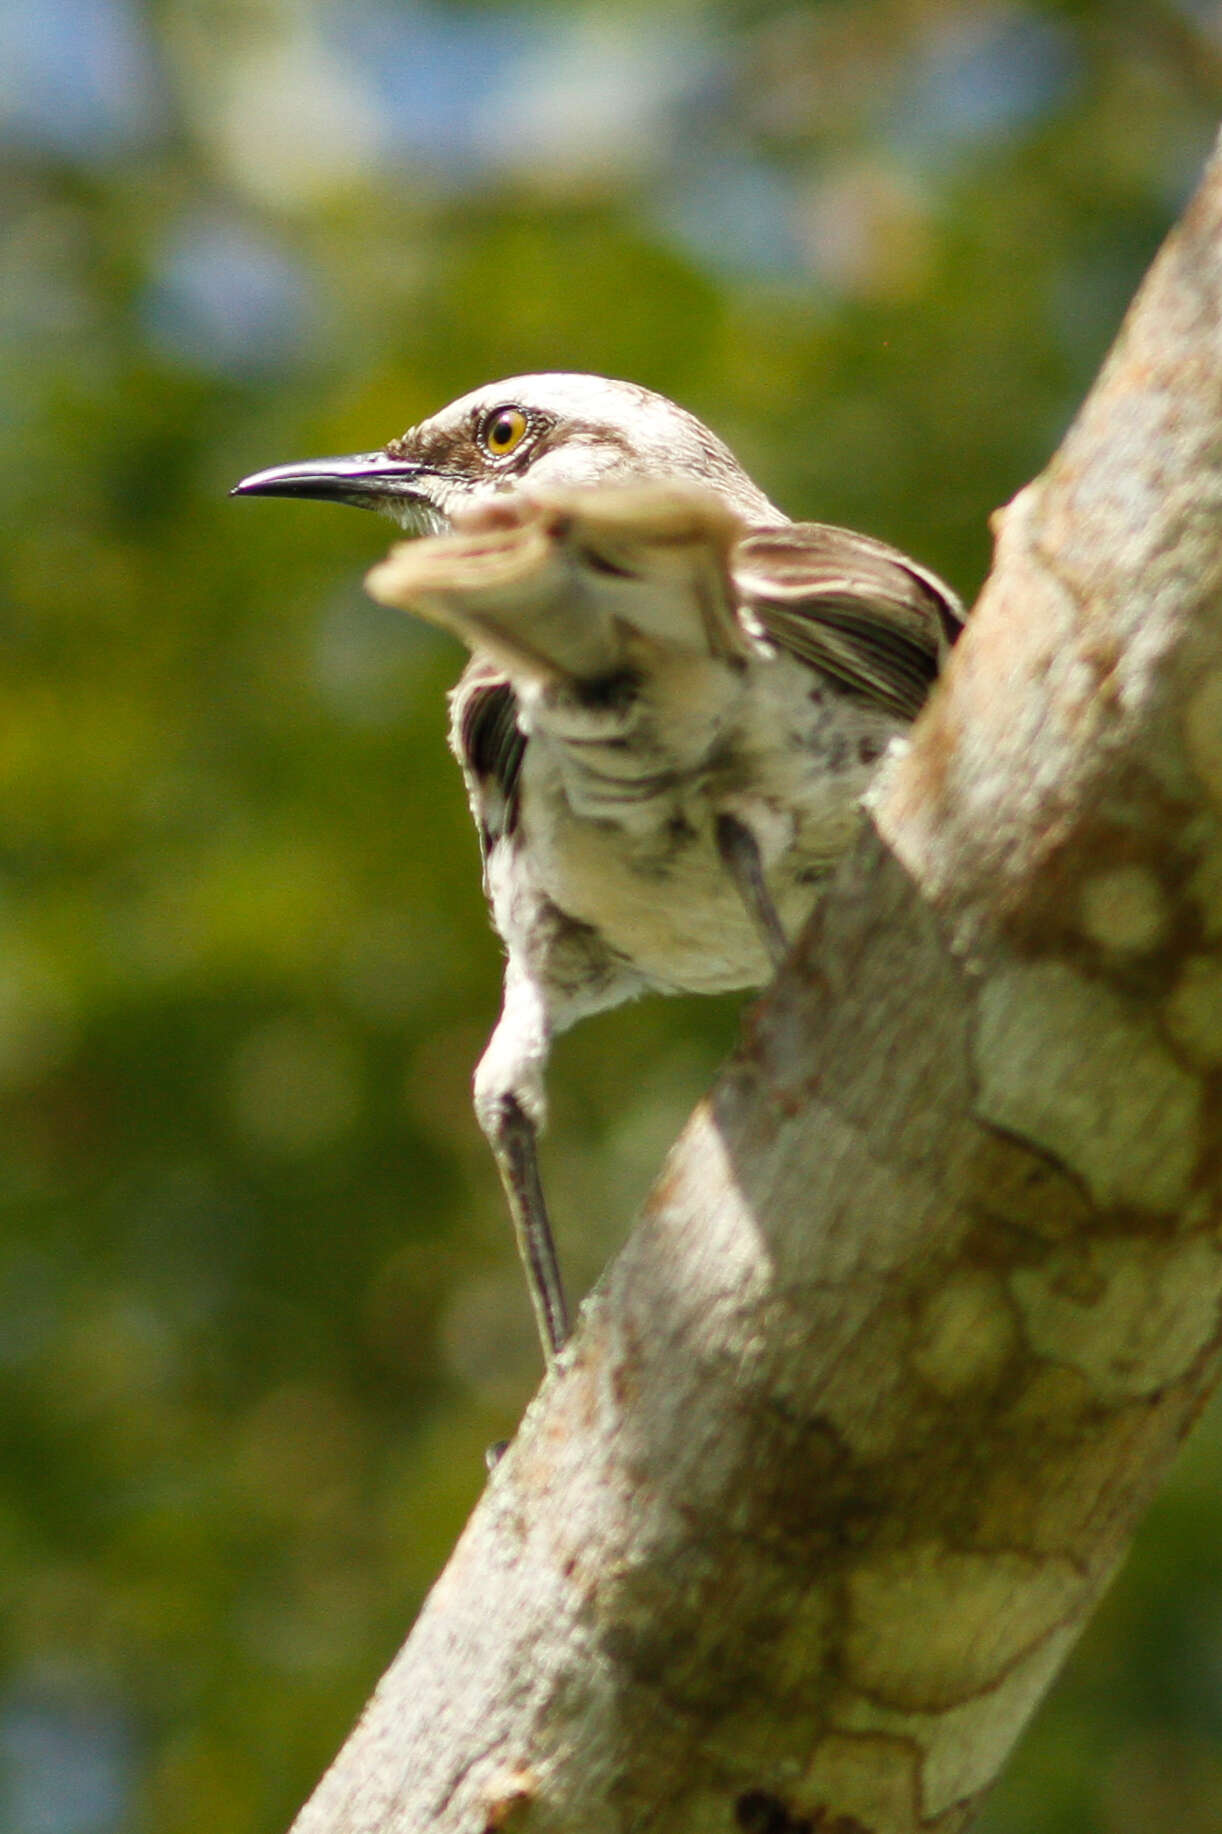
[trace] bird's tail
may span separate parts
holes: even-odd
[[[728,558],[743,526],[715,496],[674,484],[643,484],[582,491],[509,493],[452,533],[398,544],[366,577],[371,596],[455,633],[471,650],[487,654],[513,678],[541,687],[607,678],[632,665],[643,641],[707,656],[743,656],[755,647],[755,638],[739,621]]]

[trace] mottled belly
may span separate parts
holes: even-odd
[[[609,949],[632,964],[658,990],[712,993],[761,986],[772,976],[766,943],[727,873],[713,842],[713,811],[704,808],[695,818],[676,817],[652,836],[627,835],[612,825],[562,820],[553,826],[552,844],[531,849],[540,888],[561,911],[594,929]],[[766,873],[769,890],[788,935],[794,936],[814,906],[819,887],[859,824],[857,811],[845,810],[837,822],[834,840],[824,829],[818,837],[798,833],[779,851],[774,838]]]
[[[711,993],[763,985],[772,975],[766,940],[718,853],[714,837],[718,815],[731,814],[755,839],[769,892],[787,936],[794,937],[814,907],[820,886],[853,842],[862,822],[860,802],[895,720],[813,683],[804,665],[780,662],[734,679],[736,698],[722,707],[717,721],[688,721],[698,733],[708,728],[714,738],[696,760],[676,739],[684,723],[674,708],[640,719],[630,742],[587,734],[580,743],[541,729],[532,740],[523,772],[519,837],[537,888],[555,908],[595,931],[607,947],[657,989]]]

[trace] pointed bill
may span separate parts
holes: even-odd
[[[247,476],[231,489],[230,496],[274,496],[329,501],[380,511],[414,532],[433,533],[446,526],[443,518],[429,500],[424,487],[425,471],[419,464],[396,458],[384,451],[317,459],[274,466]]]

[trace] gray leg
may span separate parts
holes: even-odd
[[[503,1099],[500,1121],[489,1136],[506,1193],[546,1361],[550,1365],[567,1339],[569,1328],[566,1303],[538,1166],[536,1126],[512,1094]]]
[[[765,880],[758,847],[754,836],[748,827],[731,814],[723,813],[717,817],[715,833],[718,852],[748,912],[756,924],[770,956],[774,970],[778,969],[788,953],[789,943]]]
[[[508,1202],[547,1365],[551,1365],[569,1334],[567,1309],[537,1161],[537,1138],[544,1114],[543,1077],[550,1041],[546,1009],[541,990],[534,982],[514,971],[512,962],[507,970],[503,1011],[475,1075],[475,1111],[492,1149]]]

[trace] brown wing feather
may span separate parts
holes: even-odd
[[[481,658],[470,662],[452,695],[452,744],[463,769],[485,859],[494,841],[515,830],[518,816],[518,782],[527,739],[518,726],[518,701],[511,685],[498,668]]]
[[[909,720],[917,714],[961,625],[964,613],[955,595],[933,575],[882,542],[828,525],[793,524],[748,531],[730,552],[729,565],[739,605],[770,641],[843,687]],[[465,774],[485,856],[496,839],[513,832],[517,822],[519,777],[527,740],[519,728],[517,697],[503,670],[484,656],[471,661],[453,695],[453,744]]]
[[[916,716],[962,623],[963,611],[955,595],[935,577],[881,541],[830,525],[796,524],[748,532],[734,549],[731,565],[740,601],[772,642],[849,689],[909,719]]]

